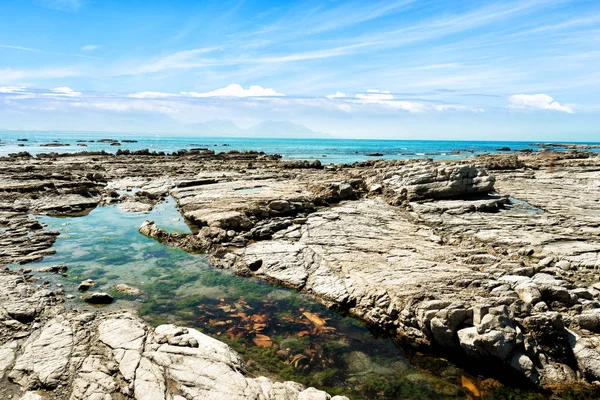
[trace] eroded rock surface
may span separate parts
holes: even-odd
[[[600,381],[600,277],[597,272],[600,265],[600,157],[582,152],[491,155],[463,162],[437,163],[430,161],[371,161],[348,166],[313,166],[302,163],[279,163],[278,158],[256,153],[215,154],[199,151],[168,155],[146,152],[31,158],[21,154],[1,161],[0,178],[6,180],[8,189],[0,193],[0,239],[5,246],[0,252],[0,262],[25,263],[47,255],[55,236],[35,224],[26,213],[78,212],[95,204],[144,204],[130,211],[142,211],[171,194],[184,216],[193,226],[193,234],[169,234],[148,220],[139,231],[172,246],[208,252],[214,265],[311,293],[328,306],[343,309],[372,324],[395,331],[398,336],[454,356],[465,357],[516,372],[539,385]],[[95,365],[104,365],[94,384],[77,386],[81,397],[127,384],[128,393],[162,393],[169,388],[169,376],[179,376],[182,382],[202,381],[210,387],[211,378],[180,374],[173,357],[183,360],[184,354],[171,353],[173,345],[185,353],[197,353],[195,334],[181,333],[183,346],[159,340],[156,331],[145,335],[143,350],[102,343],[110,349],[112,364],[103,364],[97,353],[82,356],[82,371],[96,371]],[[250,380],[242,374],[231,379],[238,383],[223,388],[238,397],[240,384],[268,393],[287,393],[295,385],[267,384],[260,378]],[[17,301],[3,307],[19,324],[27,324],[46,307]],[[25,359],[19,365],[25,380],[16,378],[26,388],[54,380],[60,369],[41,373],[30,368]],[[9,346],[0,348],[0,366],[24,354]],[[115,191],[135,188],[140,192],[122,195]],[[78,332],[71,324],[75,353]],[[234,360],[224,361],[234,373],[237,369]],[[111,378],[116,370],[120,379]]]

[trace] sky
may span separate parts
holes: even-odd
[[[600,141],[600,2],[596,0],[508,0],[498,1],[460,0],[312,1],[54,0],[4,0],[0,2],[0,129],[148,132],[187,132],[200,122],[229,119],[243,128],[268,120],[291,121],[334,136],[356,138]]]

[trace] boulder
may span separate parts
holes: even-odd
[[[84,292],[88,290],[92,287],[96,285],[95,281],[92,280],[92,279],[88,279],[83,281],[78,285],[78,289],[80,292]]]
[[[92,304],[111,304],[114,300],[114,299],[110,294],[103,292],[93,292],[95,293],[87,294],[81,297],[85,302]]]
[[[493,357],[505,361],[512,352],[515,346],[516,332],[514,329],[508,330],[489,330],[482,334],[479,333],[476,327],[470,327],[459,330],[457,334],[461,348],[470,356],[474,358],[478,358]]]
[[[125,284],[117,284],[116,286],[116,290],[121,293],[128,295],[134,296],[138,296],[142,294],[142,291],[138,288]]]
[[[576,359],[579,369],[589,378],[596,381],[600,380],[600,353],[598,347],[588,340],[571,331],[568,331],[567,336],[570,347]]]
[[[489,175],[484,168],[471,165],[440,165],[429,162],[409,165],[387,172],[383,177],[384,196],[391,205],[398,205],[408,201],[444,198],[459,198],[475,194],[484,194],[493,190],[495,181],[494,177]]]
[[[600,309],[595,309],[593,310],[585,312],[576,317],[577,324],[582,328],[594,332],[600,331]]]
[[[38,272],[48,273],[59,274],[66,273],[68,269],[68,267],[67,266],[59,265],[54,265],[56,266],[52,266],[42,267],[38,269]]]

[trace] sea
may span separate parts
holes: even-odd
[[[148,133],[144,134],[83,132],[50,132],[0,131],[0,156],[25,151],[33,155],[41,153],[70,153],[84,151],[104,151],[115,153],[118,149],[162,151],[168,153],[184,149],[207,148],[219,153],[232,150],[243,151],[261,151],[271,154],[280,154],[284,160],[319,160],[324,164],[352,163],[373,159],[395,160],[425,157],[440,160],[455,160],[468,158],[508,148],[513,152],[527,149],[538,150],[541,144],[523,141],[460,141],[438,140],[399,140],[326,138],[312,139],[270,138],[184,136]],[[98,141],[103,139],[119,140],[120,146],[114,146],[109,143]],[[65,145],[58,147],[45,147],[41,145],[51,143]],[[589,151],[600,152],[599,147]],[[597,143],[577,143],[581,144],[599,144]],[[559,147],[554,151],[562,151]]]

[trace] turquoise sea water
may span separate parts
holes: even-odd
[[[21,151],[27,151],[31,154],[57,152],[100,151],[115,152],[119,149],[139,150],[144,149],[171,152],[182,149],[201,148],[210,148],[216,152],[254,150],[274,154],[281,154],[286,160],[312,160],[319,159],[323,163],[348,163],[376,158],[391,159],[402,159],[423,157],[427,156],[437,159],[461,159],[495,151],[503,147],[508,147],[512,150],[540,149],[529,142],[483,141],[445,141],[399,140],[349,139],[296,139],[246,138],[173,136],[164,134],[150,134],[140,135],[116,133],[76,133],[54,132],[0,132],[0,156]],[[121,146],[112,146],[108,143],[97,143],[99,139],[136,140],[134,143],[121,142]],[[41,147],[40,145],[55,142],[70,145],[62,147]],[[383,154],[380,156],[370,156],[366,154]],[[27,139],[27,141],[18,141],[18,139]]]

